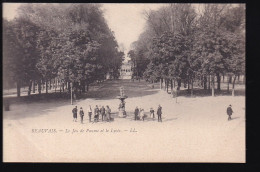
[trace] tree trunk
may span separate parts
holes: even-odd
[[[221,90],[220,85],[221,87],[221,77],[219,73],[217,73],[217,90],[220,91]]]
[[[204,76],[202,76],[200,77],[201,83],[201,87],[205,89],[204,86]]]
[[[42,89],[40,90],[44,90],[45,88],[45,82],[41,82],[42,86],[41,84]]]
[[[160,78],[160,89],[162,89],[162,78]]]
[[[52,79],[50,79],[49,83],[50,81],[49,86],[49,90],[53,89],[52,88]]]
[[[171,92],[173,89],[173,82],[171,78],[170,82],[171,86]]]
[[[208,89],[207,88],[207,78],[208,77],[204,76],[204,90]]]
[[[65,84],[66,83],[62,82],[62,87],[63,93],[65,90]]]
[[[81,85],[82,83],[82,92],[85,93],[86,92],[85,87],[85,81],[82,81]]]
[[[167,78],[166,81],[166,90],[168,94],[168,84],[169,82]]]
[[[235,85],[236,77],[238,76],[235,76],[233,81],[232,88],[232,96],[235,96]]]
[[[210,74],[208,77],[208,90],[210,90],[211,78]]]
[[[89,83],[87,83],[87,87],[86,91],[89,91]]]
[[[227,83],[227,90],[229,93],[229,84],[230,84],[232,80],[232,76],[229,76]]]
[[[60,81],[59,82],[60,94],[62,91],[62,87]]]
[[[188,80],[184,79],[184,88],[187,88],[187,81]]]
[[[41,80],[38,80],[37,84],[38,86],[38,93],[41,94],[41,92],[42,88],[41,90],[42,85]]]
[[[178,85],[177,90],[180,90],[181,84],[181,79],[178,79],[177,83],[178,81]]]
[[[68,92],[71,92],[70,82],[67,83],[68,87]]]
[[[243,84],[245,84],[246,77],[247,76],[243,75]]]
[[[21,90],[21,86],[19,81],[17,81],[17,97],[20,97]]]
[[[32,84],[32,80],[29,81],[28,92],[28,96],[32,95],[31,94]]]
[[[214,91],[215,87],[215,83],[214,76],[212,76],[212,96],[214,97],[215,96]]]
[[[35,93],[35,81],[33,79],[32,85],[33,93]]]
[[[190,90],[190,77],[188,77],[188,90]]]
[[[175,84],[176,86],[175,81],[175,80],[174,78],[174,83],[173,87],[175,88]]]
[[[163,79],[164,83],[163,81],[163,88],[165,92],[166,90],[166,79]]]
[[[46,85],[45,84],[46,89],[46,95],[48,92],[48,83],[47,79],[45,83]]]
[[[191,98],[193,95],[193,77],[191,80]]]

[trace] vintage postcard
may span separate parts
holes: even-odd
[[[223,162],[246,163],[245,112],[245,23],[246,4],[237,4],[139,3],[112,3],[3,3],[3,118],[3,162],[71,162],[75,163],[102,162]]]

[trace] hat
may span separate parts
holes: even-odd
[[[229,106],[231,107],[231,103]]]

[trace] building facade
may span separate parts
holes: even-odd
[[[123,63],[120,70],[120,75],[119,79],[132,79],[133,70],[132,67],[133,65],[131,61],[130,60],[126,62],[123,62]]]

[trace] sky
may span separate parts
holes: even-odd
[[[104,16],[109,26],[114,33],[117,41],[121,49],[123,46],[125,54],[130,50],[131,43],[138,40],[139,35],[144,31],[145,21],[143,14],[142,14],[144,10],[155,10],[167,4],[146,4],[122,3],[118,4],[114,3],[113,4],[109,3],[105,3],[102,8],[104,12]],[[18,3],[3,3],[3,17],[9,20],[13,19],[16,15],[16,9],[21,5]]]

